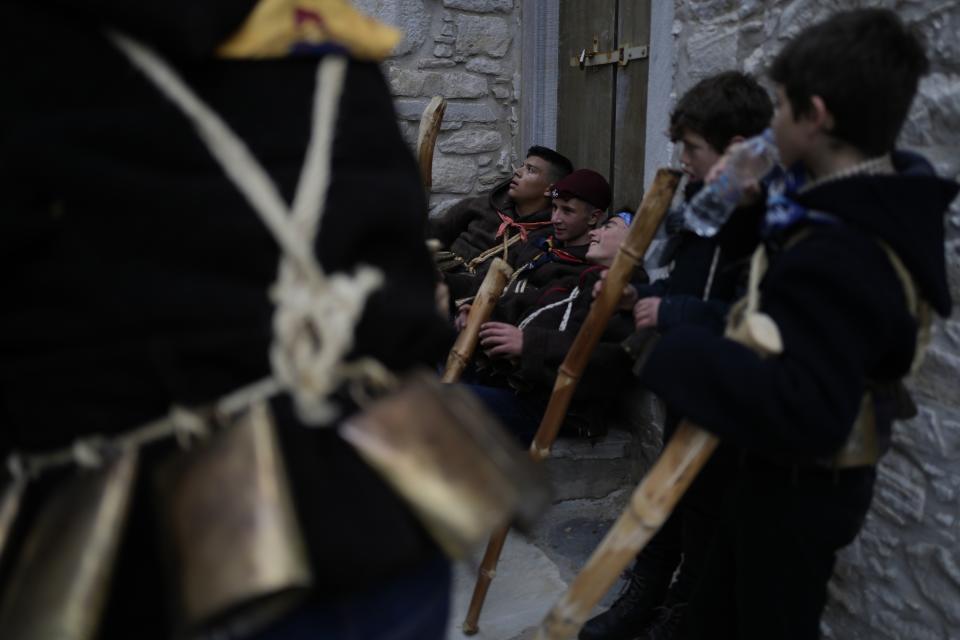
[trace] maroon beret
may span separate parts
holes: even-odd
[[[564,199],[577,198],[585,201],[597,208],[604,211],[608,208],[611,200],[611,192],[609,184],[603,176],[591,169],[579,169],[574,171],[554,184],[551,197]]]

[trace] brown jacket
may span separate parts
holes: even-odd
[[[490,194],[464,199],[440,216],[428,219],[426,236],[440,241],[444,248],[456,255],[455,264],[448,261],[453,256],[445,255],[447,262],[440,269],[445,272],[470,272],[470,281],[475,276],[481,279],[489,265],[489,260],[469,270],[464,266],[488,250],[502,245],[503,237],[497,237],[502,221],[499,214],[518,221],[515,205],[508,197],[509,180],[496,187]],[[523,223],[549,222],[552,210],[548,207],[522,218]],[[506,229],[509,238],[518,232],[514,229]],[[507,261],[513,264],[514,251],[510,251]]]

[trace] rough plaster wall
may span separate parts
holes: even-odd
[[[434,159],[431,214],[436,215],[464,196],[488,191],[508,176],[516,159],[514,140],[518,133],[520,10],[515,0],[354,0],[360,9],[404,30],[406,35],[393,57],[383,64],[393,94],[402,130],[411,147],[415,146],[420,117],[431,97],[439,95],[449,99]]]
[[[949,272],[955,305],[952,320],[937,322],[927,360],[911,385],[920,406],[919,418],[896,426],[893,448],[880,465],[874,505],[858,540],[842,553],[830,589],[830,600],[823,622],[825,637],[841,639],[895,639],[914,640],[960,638],[960,435],[960,280],[960,202],[954,202],[946,223]],[[924,80],[902,136],[901,145],[921,152],[933,161],[942,175],[960,179],[960,20],[960,2],[906,1],[847,2],[836,0],[745,0],[675,0],[675,58],[674,95],[679,95],[702,77],[731,67],[760,75],[784,42],[806,26],[835,10],[861,6],[891,7],[926,36],[933,72]]]

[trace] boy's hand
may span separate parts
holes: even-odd
[[[499,322],[487,322],[482,325],[479,333],[480,343],[488,356],[520,356],[523,348],[523,334],[522,330],[511,324]]]
[[[471,308],[471,304],[465,304],[458,307],[457,315],[454,321],[454,326],[457,331],[462,331],[466,325],[467,318]]]
[[[634,286],[628,284],[623,289],[621,293],[621,297],[618,303],[618,309],[625,311],[629,311],[634,305],[638,299],[638,292]],[[594,299],[599,296],[601,290],[607,275],[607,271],[603,271],[599,280],[595,284],[592,291],[592,296]]]
[[[633,314],[636,330],[640,330],[648,328],[656,328],[658,321],[658,314],[661,298],[659,297],[648,297],[638,301],[633,308]]]

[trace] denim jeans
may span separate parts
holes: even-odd
[[[533,438],[541,421],[546,405],[547,398],[539,395],[531,394],[519,394],[512,389],[472,384],[464,385],[480,399],[491,413],[498,418],[507,430],[517,437],[523,447],[527,446]]]
[[[335,600],[307,603],[251,640],[443,640],[449,612],[451,578],[449,562],[444,558],[438,557],[406,575],[375,585],[365,592],[351,595]]]

